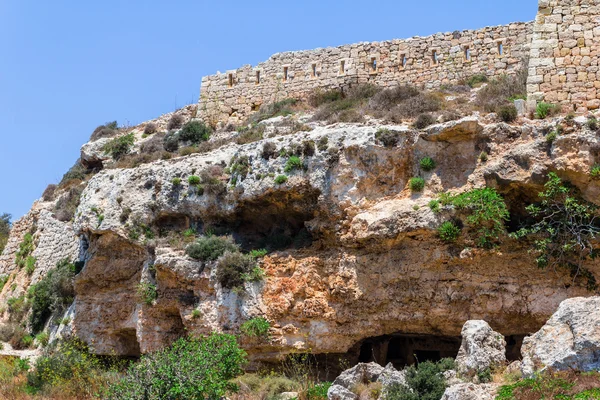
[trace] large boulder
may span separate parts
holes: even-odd
[[[400,385],[406,385],[406,376],[405,371],[398,371],[393,367],[392,363],[388,363],[377,379],[377,382],[381,383],[382,389],[380,398],[385,399],[388,389],[393,386]]]
[[[441,399],[442,400],[494,400],[497,387],[492,384],[476,385],[472,383],[463,383],[448,387],[445,391]]]
[[[328,400],[355,400],[359,397],[348,389],[342,386],[337,384],[333,384],[328,390]]]
[[[361,363],[345,371],[339,376],[334,381],[328,392],[328,400],[353,400],[359,397],[351,391],[359,384],[367,384],[379,381],[382,385],[382,396],[391,385],[400,384],[405,385],[406,383],[404,372],[396,370],[390,362],[385,368],[376,363],[373,362],[369,363]]]
[[[574,298],[563,301],[548,322],[536,333],[524,339],[521,352],[523,357],[522,368],[523,373],[528,376],[537,371],[549,368],[555,370],[568,370],[573,369],[581,371],[588,371],[600,369],[600,297],[591,297],[589,298]]]
[[[503,335],[492,330],[488,323],[482,320],[472,320],[466,322],[461,330],[462,342],[456,360],[457,369],[459,373],[466,377],[474,377],[480,372],[500,366],[506,363],[505,349],[506,345]]]
[[[344,372],[334,380],[333,385],[339,385],[349,389],[351,389],[359,383],[363,383],[376,382],[379,378],[384,369],[382,366],[374,362],[369,363],[360,363]]]

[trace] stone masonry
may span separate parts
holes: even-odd
[[[287,98],[305,98],[317,88],[328,89],[337,88],[346,89],[355,84],[370,83],[384,87],[392,87],[401,84],[410,84],[429,89],[438,88],[443,85],[452,84],[475,74],[484,74],[490,77],[519,72],[528,56],[532,30],[532,23],[515,23],[505,26],[489,27],[479,30],[456,31],[452,33],[442,33],[426,37],[414,37],[409,39],[355,44],[337,47],[275,54],[268,60],[255,67],[248,66],[202,78],[199,112],[203,119],[213,124],[220,120],[235,123],[242,122],[262,105],[272,103]]]
[[[539,101],[563,104],[563,108],[580,112],[600,108],[600,74],[598,58],[600,47],[600,2],[596,0],[540,0],[538,14],[534,26],[528,81],[528,92],[530,107]]]

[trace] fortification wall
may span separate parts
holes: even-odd
[[[238,69],[205,77],[202,81],[199,111],[202,118],[212,123],[223,121],[234,123],[242,122],[262,105],[271,103],[288,97],[305,98],[316,88],[345,88],[360,83],[371,83],[385,87],[409,84],[431,89],[447,84],[455,84],[463,78],[476,74],[486,74],[490,77],[517,72],[529,55],[534,23],[514,23],[509,25],[437,34],[431,36],[381,42],[361,43],[337,47],[275,54],[269,60],[254,67],[248,65]]]
[[[528,95],[530,107],[534,107],[536,102],[541,101],[560,103],[567,109],[573,108],[579,112],[600,108],[600,75],[599,64],[600,42],[600,0],[540,0],[538,13],[535,23],[530,55],[528,82]]]

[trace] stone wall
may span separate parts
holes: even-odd
[[[538,15],[535,23],[531,49],[528,82],[528,95],[530,107],[534,107],[536,102],[541,101],[560,103],[566,108],[580,112],[600,108],[600,75],[598,55],[600,50],[600,3],[596,0],[540,0]]]
[[[533,23],[514,23],[509,25],[437,34],[431,36],[381,42],[361,43],[330,48],[274,54],[269,60],[254,67],[248,65],[238,69],[203,77],[202,82],[199,111],[202,118],[214,124],[221,122],[239,123],[263,105],[290,97],[304,98],[316,88],[346,88],[357,83],[370,83],[385,87],[409,84],[431,89],[447,84],[457,84],[461,79],[477,74],[486,74],[490,77],[517,72],[528,57],[533,27]]]

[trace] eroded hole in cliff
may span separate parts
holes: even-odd
[[[140,357],[141,353],[139,342],[138,342],[135,329],[124,329],[119,331],[115,334],[117,343],[117,347],[121,350],[120,355],[128,357]]]
[[[155,221],[155,223],[159,231],[159,232],[172,231],[177,231],[179,232],[184,231],[190,227],[190,219],[188,216],[181,214],[160,214]]]
[[[285,192],[279,191],[270,193],[263,197],[242,203],[231,216],[206,222],[199,229],[210,229],[213,233],[221,235],[226,234],[232,235],[237,243],[245,250],[264,248],[270,251],[292,248],[301,248],[311,246],[313,239],[305,224],[314,218],[315,211],[319,194],[317,190],[308,189],[300,192]]]

